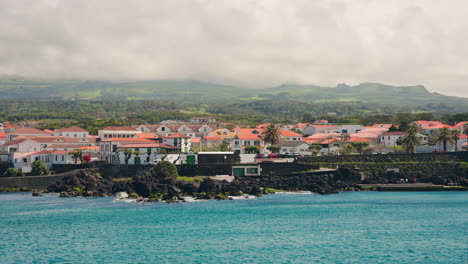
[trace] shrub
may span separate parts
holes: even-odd
[[[21,172],[18,170],[14,168],[8,168],[4,173],[2,176],[5,177],[10,177],[21,176]]]
[[[32,167],[31,174],[35,176],[46,174],[47,174],[47,171],[46,164],[40,160],[37,160],[33,162],[31,166]]]
[[[168,161],[159,161],[159,162],[155,164],[155,166],[151,169],[150,173],[152,177],[159,179],[176,178],[178,175],[177,168],[175,165]]]

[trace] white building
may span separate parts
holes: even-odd
[[[81,128],[76,126],[71,126],[73,127],[57,129],[53,131],[53,135],[56,136],[63,136],[77,138],[88,138],[89,136],[89,132]]]

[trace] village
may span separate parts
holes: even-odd
[[[401,131],[396,124],[376,124],[369,126],[330,123],[326,120],[317,120],[312,123],[297,123],[284,125],[263,123],[253,127],[242,127],[224,122],[220,122],[210,117],[191,118],[188,122],[173,120],[167,120],[154,125],[111,126],[100,129],[96,136],[81,128],[75,126],[52,130],[41,130],[25,123],[13,124],[0,122],[0,161],[12,163],[14,167],[23,173],[30,173],[32,164],[36,160],[42,161],[48,168],[60,164],[79,164],[97,161],[110,164],[128,164],[140,165],[153,164],[162,160],[167,160],[175,164],[197,164],[199,154],[239,154],[241,163],[276,162],[290,162],[299,156],[348,155],[372,154],[377,155],[392,153],[422,153],[468,151],[468,121],[458,123],[452,126],[436,121],[413,121],[405,131]]]

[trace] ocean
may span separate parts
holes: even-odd
[[[32,197],[30,193],[0,194],[0,263],[331,263],[468,263],[468,192],[344,192],[332,195],[292,194],[275,194],[249,200],[218,201],[214,200],[179,204],[153,203],[146,204],[117,201],[112,198],[58,198],[58,194],[48,194],[44,197]]]

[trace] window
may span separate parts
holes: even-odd
[[[161,131],[165,131],[165,127],[161,127]]]
[[[64,161],[64,155],[62,155],[62,161]]]
[[[184,141],[185,144],[188,144],[188,138],[185,138]]]
[[[58,161],[58,157],[59,156],[55,155],[55,161]]]
[[[174,138],[174,146],[177,146],[177,138]]]
[[[246,173],[249,174],[253,174],[257,175],[258,173],[258,168],[246,168]]]
[[[77,134],[74,134],[75,139],[77,136]]]
[[[260,141],[254,141],[254,145],[257,146],[261,145],[260,144]]]
[[[250,145],[250,141],[244,141],[244,145]]]
[[[101,145],[101,151],[104,151],[104,145]]]

